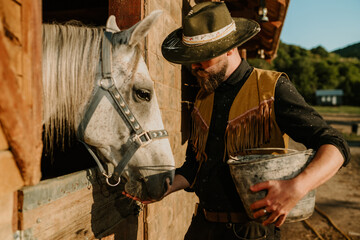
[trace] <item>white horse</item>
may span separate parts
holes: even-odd
[[[174,174],[174,159],[163,123],[154,89],[154,84],[150,77],[147,67],[139,51],[139,43],[147,34],[151,26],[153,26],[161,11],[155,11],[128,30],[120,31],[112,15],[108,20],[105,29],[71,25],[43,24],[43,86],[44,120],[46,143],[51,151],[54,136],[62,136],[57,141],[64,142],[72,134],[76,133],[79,141],[83,142],[97,163],[101,171],[110,185],[110,176],[120,182],[120,174],[126,181],[125,190],[128,194],[144,200],[156,200],[161,198],[167,189],[167,181],[172,182]]]

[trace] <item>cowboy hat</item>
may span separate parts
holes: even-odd
[[[171,62],[181,64],[187,64],[200,62],[208,60],[218,56],[244,43],[255,35],[260,31],[260,27],[257,22],[243,18],[232,18],[224,2],[205,2],[194,5],[183,21],[183,27],[176,30],[168,35],[162,44],[162,53],[165,59]]]

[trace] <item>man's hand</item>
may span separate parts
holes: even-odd
[[[190,186],[189,182],[181,175],[175,175],[174,179],[172,184],[170,186],[170,179],[166,179],[167,189],[167,190],[161,198],[156,200],[142,200],[136,197],[132,196],[125,192],[123,192],[124,195],[132,199],[140,202],[144,204],[148,204],[156,202],[161,200],[169,194],[179,190],[184,189]]]
[[[148,204],[156,202],[161,200],[170,193],[171,189],[170,180],[168,177],[166,180],[167,188],[167,190],[161,198],[156,200],[154,199],[147,200],[143,200],[137,197],[133,196],[129,194],[124,191],[121,193],[127,197],[139,202],[141,202],[143,204]]]
[[[257,192],[263,190],[267,190],[267,194],[265,198],[260,200],[253,203],[250,207],[254,212],[254,217],[257,218],[266,215],[270,215],[263,223],[263,225],[267,225],[275,222],[275,226],[280,227],[284,222],[291,209],[296,205],[299,200],[306,195],[307,192],[302,188],[296,184],[296,181],[292,180],[272,180],[264,182],[251,186],[250,190]]]
[[[269,217],[262,224],[267,225],[273,223],[278,227],[282,225],[290,211],[297,203],[302,198],[310,191],[316,188],[331,178],[337,172],[344,162],[344,158],[338,149],[334,146],[329,144],[325,144],[318,149],[315,156],[306,168],[296,177],[290,180],[272,180],[254,185],[249,189],[255,192],[263,190],[267,190],[267,194],[265,198],[254,203],[250,207],[254,212],[254,217],[258,218],[269,213]]]

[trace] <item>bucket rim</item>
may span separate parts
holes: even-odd
[[[256,148],[254,149],[247,149],[244,151],[249,150],[265,150],[269,151],[274,150],[280,150],[293,151],[293,152],[281,154],[251,154],[234,156],[229,156],[229,160],[228,158],[227,163],[229,165],[237,165],[250,164],[254,164],[260,162],[269,161],[275,159],[273,158],[285,157],[294,155],[299,154],[312,155],[315,151],[312,149],[300,150],[284,148]],[[252,155],[257,156],[266,155],[267,157],[268,158],[264,158],[252,160],[243,160],[239,159],[239,156],[242,157],[248,157]]]

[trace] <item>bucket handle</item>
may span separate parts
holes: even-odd
[[[280,148],[271,147],[267,148],[251,148],[243,150],[245,151],[260,151],[264,150],[269,151],[288,151],[294,153],[299,152],[299,150],[292,149],[286,148]],[[234,156],[230,156],[229,155],[230,159],[235,159],[236,161],[236,157]],[[307,150],[309,150],[308,148]]]
[[[243,150],[246,151],[256,151],[261,150],[259,151],[264,150],[269,151],[274,150],[283,151],[298,152],[298,150],[286,148],[250,148],[248,149]]]

